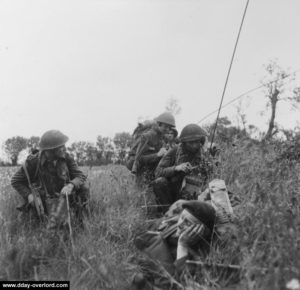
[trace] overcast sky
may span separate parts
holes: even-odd
[[[17,135],[23,136],[40,135],[48,129],[59,129],[71,137],[71,141],[80,140],[95,141],[97,135],[113,137],[115,133],[124,131],[131,132],[136,125],[139,117],[153,118],[164,111],[166,100],[172,96],[178,100],[183,110],[176,120],[179,131],[185,124],[198,122],[205,115],[218,108],[230,60],[246,1],[238,0],[156,0],[119,0],[46,1],[38,0],[34,1],[0,0],[0,140]],[[300,0],[251,0],[249,6],[225,96],[225,102],[258,85],[264,74],[262,65],[271,59],[278,58],[279,64],[292,71],[300,68]],[[264,130],[269,115],[261,117],[259,113],[264,109],[264,99],[258,91],[243,103],[250,123],[254,123]],[[297,112],[290,112],[287,106],[283,106],[278,115],[278,122],[287,127],[294,127],[300,119]],[[232,116],[236,110],[234,106],[229,106],[222,114]],[[206,121],[215,120],[213,116]],[[299,80],[298,74],[295,81]]]

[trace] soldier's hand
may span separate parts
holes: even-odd
[[[31,204],[33,203],[34,199],[33,194],[30,193],[28,196],[28,203]]]
[[[157,154],[158,157],[162,157],[163,156],[167,153],[167,149],[164,147],[162,147]]]
[[[190,163],[188,162],[184,162],[186,163],[183,163],[179,165],[178,164],[175,168],[175,171],[179,171],[179,172],[181,171],[186,173],[192,169],[192,167]]]
[[[71,194],[74,187],[75,186],[71,183],[68,184],[62,188],[61,193],[61,194],[65,195],[69,195]]]

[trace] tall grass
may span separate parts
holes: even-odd
[[[41,229],[31,228],[26,225],[26,221],[19,221],[16,213],[17,195],[10,187],[9,180],[12,172],[2,169],[1,201],[0,208],[1,215],[0,256],[1,260],[0,273],[3,278],[16,279],[70,280],[72,289],[129,289],[133,273],[138,269],[133,261],[138,254],[133,246],[132,239],[138,231],[146,227],[144,210],[140,207],[144,203],[143,194],[136,189],[132,177],[123,166],[108,166],[90,169],[84,168],[88,176],[91,192],[90,217],[86,218],[84,230],[75,230],[74,247],[70,244],[70,239],[62,234],[58,239],[53,240]],[[299,162],[290,163],[285,160],[278,160],[275,146],[271,144],[258,144],[248,141],[242,141],[234,147],[224,145],[221,165],[214,176],[225,180],[229,189],[239,195],[242,203],[235,211],[238,229],[237,236],[225,247],[213,249],[207,261],[211,264],[211,268],[198,268],[197,275],[190,277],[188,273],[184,278],[195,279],[194,289],[233,289],[233,283],[236,289],[284,289],[287,282],[294,278],[300,278],[300,236],[299,199],[300,169]],[[241,266],[238,270],[232,272],[213,266],[218,263],[225,265],[232,264]]]
[[[19,221],[15,208],[17,197],[8,184],[1,189],[1,215],[0,255],[2,263],[0,267],[2,278],[13,279],[70,280],[72,289],[125,289],[129,286],[134,272],[137,266],[131,263],[131,259],[135,254],[135,250],[132,245],[132,239],[137,227],[141,227],[144,219],[140,204],[140,196],[134,187],[132,177],[124,167],[109,166],[105,168],[101,167],[91,169],[85,168],[84,170],[88,174],[91,192],[91,201],[89,211],[89,217],[85,219],[84,230],[74,229],[74,247],[71,246],[68,236],[51,237],[41,228],[33,228],[28,226],[26,221]],[[6,178],[8,181],[11,175],[11,171]]]
[[[237,240],[232,243],[232,257],[236,257],[242,267],[240,286],[244,289],[284,289],[287,282],[293,278],[299,278],[300,259],[300,209],[298,201],[299,197],[300,173],[300,164],[277,159],[276,146],[272,144],[255,144],[250,141],[243,141],[236,147],[227,147],[224,151],[220,177],[226,180],[229,189],[239,194],[243,204],[236,211],[239,229]],[[226,261],[231,261],[229,256]]]

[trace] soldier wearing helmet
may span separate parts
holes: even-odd
[[[137,141],[136,149],[132,149],[130,153],[133,158],[132,173],[136,174],[140,182],[148,184],[154,179],[154,171],[157,165],[160,160],[166,153],[167,149],[163,147],[163,142],[165,135],[170,129],[175,128],[175,119],[173,115],[168,112],[164,112],[158,116],[153,124],[150,129],[143,133]]]
[[[89,190],[85,185],[86,177],[77,165],[75,161],[66,151],[65,145],[69,138],[61,132],[56,130],[49,130],[42,135],[39,146],[39,151],[29,155],[24,164],[13,176],[11,180],[11,184],[16,191],[23,197],[25,204],[18,209],[27,209],[34,208],[36,196],[32,192],[32,186],[38,189],[43,206],[45,214],[50,216],[50,221],[48,226],[53,229],[57,224],[60,215],[66,216],[66,213],[60,213],[56,211],[56,216],[50,209],[54,209],[52,201],[56,200],[60,205],[61,210],[66,207],[64,203],[66,196],[69,196],[70,206],[74,208],[78,218],[82,213],[82,208],[84,208],[88,200]]]
[[[207,134],[201,127],[196,124],[189,124],[183,128],[179,138],[180,144],[171,149],[160,161],[155,172],[156,179],[153,185],[154,192],[158,203],[164,205],[169,205],[181,198],[186,199],[187,197],[183,195],[183,189],[182,191],[183,182],[190,180],[195,185],[204,188],[212,171],[212,164],[210,156],[204,152],[203,147],[206,141]],[[190,196],[189,199],[193,199]]]
[[[177,140],[178,132],[175,128],[171,128],[165,135],[165,145],[164,147],[168,150],[172,148],[178,144],[178,138]]]

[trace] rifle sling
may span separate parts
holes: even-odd
[[[41,206],[43,208],[39,208],[38,202],[37,201],[37,197],[32,185],[28,171],[26,165],[26,161],[22,166],[23,169],[25,173],[26,177],[28,181],[29,187],[30,188],[33,195],[35,207],[37,211],[38,216],[41,218],[41,217],[44,213],[44,207],[42,203]]]
[[[22,166],[23,169],[25,173],[28,183],[30,188],[32,188],[32,184],[30,178],[26,165],[26,161]]]

